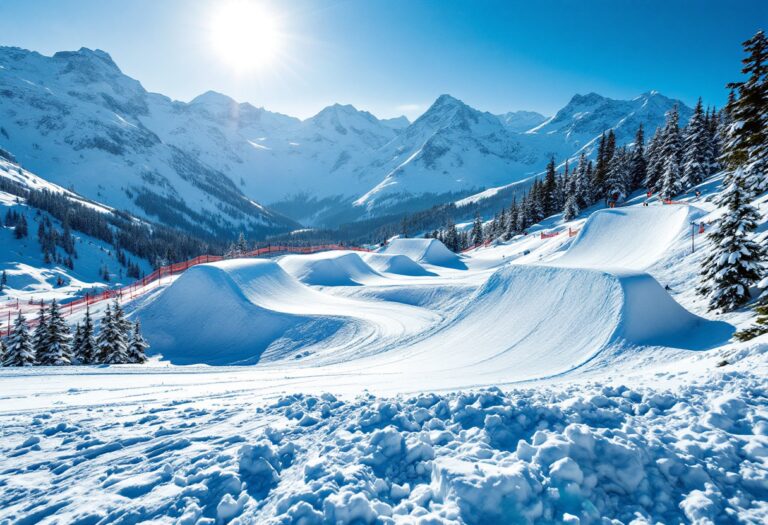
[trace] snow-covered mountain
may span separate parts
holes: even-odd
[[[201,228],[213,233],[225,234],[243,229],[251,232],[283,230],[296,226],[293,222],[272,212],[245,195],[227,174],[215,165],[204,163],[193,149],[164,139],[178,129],[181,118],[165,119],[166,129],[146,124],[156,124],[160,104],[168,115],[180,116],[181,111],[167,98],[147,93],[138,82],[124,75],[105,52],[82,49],[77,52],[61,52],[49,57],[15,48],[1,48],[0,56],[0,139],[4,148],[12,152],[24,165],[52,182],[71,188],[88,197],[180,227]],[[207,134],[212,141],[221,140],[221,136],[208,129]]]
[[[548,118],[539,113],[531,111],[520,110],[505,113],[497,116],[509,130],[517,132],[525,132],[543,123]]]
[[[560,161],[592,148],[595,139],[605,130],[615,128],[619,144],[632,140],[637,125],[643,122],[649,134],[664,120],[664,113],[677,103],[684,122],[691,111],[681,103],[652,92],[630,101],[613,100],[594,94],[576,96],[550,120],[534,112],[518,111],[499,116],[475,109],[445,94],[412,124],[405,117],[383,120],[349,105],[331,105],[305,121],[234,100],[220,93],[208,92],[187,103],[146,91],[139,82],[123,74],[105,51],[84,49],[47,56],[17,48],[0,47],[0,147],[13,152],[24,165],[51,181],[112,206],[179,227],[201,227],[218,234],[231,234],[241,229],[264,232],[296,228],[294,221],[329,224],[415,208],[519,181],[541,172],[552,154]],[[278,213],[258,203],[274,206]]]

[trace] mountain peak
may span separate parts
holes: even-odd
[[[219,106],[225,105],[228,106],[238,103],[230,97],[221,93],[211,90],[209,90],[191,100],[189,105],[196,105]]]
[[[52,58],[57,59],[71,60],[75,59],[94,61],[98,61],[105,64],[110,67],[119,71],[117,64],[113,60],[109,53],[99,49],[93,49],[82,47],[76,51],[61,51],[54,54]]]

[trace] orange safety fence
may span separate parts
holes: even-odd
[[[82,297],[60,303],[61,311],[64,316],[69,316],[82,311],[89,306],[111,299],[124,300],[131,300],[147,291],[155,282],[160,286],[164,277],[169,277],[179,274],[196,265],[220,261],[228,257],[213,255],[202,255],[189,260],[161,267],[144,277],[124,287],[115,289],[109,289],[93,294],[86,294]],[[373,251],[363,247],[346,246],[339,244],[327,244],[311,246],[269,245],[252,250],[231,258],[250,257],[263,257],[282,254],[308,254],[336,250],[344,250],[368,252]],[[44,301],[31,298],[25,301],[15,300],[0,307],[0,337],[9,336],[11,332],[14,320],[19,313],[36,315]],[[37,319],[30,319],[27,324],[33,328],[37,323]]]
[[[559,235],[560,235],[561,232],[557,231],[559,232],[547,233],[541,232],[540,234],[540,238],[542,239],[546,239],[555,237]]]

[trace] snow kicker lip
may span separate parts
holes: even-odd
[[[415,262],[455,269],[466,270],[467,268],[465,264],[460,257],[451,251],[441,242],[435,239],[395,239],[380,252],[384,254],[395,255],[403,255],[407,256]]]
[[[482,378],[482,383],[503,383],[544,378],[563,374],[582,366],[607,349],[618,350],[643,346],[657,346],[693,350],[705,349],[728,339],[733,331],[727,323],[709,321],[692,314],[675,302],[651,276],[641,272],[619,271],[612,272],[594,269],[510,264],[497,270],[467,303],[463,311],[439,331],[407,348],[394,351],[389,365],[428,370],[448,381],[466,381],[467,377]]]

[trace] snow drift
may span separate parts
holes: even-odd
[[[335,333],[342,324],[339,320],[314,316],[298,315],[289,311],[291,302],[312,301],[312,292],[289,276],[274,261],[237,259],[211,264],[199,265],[188,270],[156,299],[139,309],[137,313],[153,351],[175,364],[205,363],[214,365],[231,364],[255,364],[269,346],[292,330],[299,331],[307,344]]]
[[[363,256],[364,260],[373,268],[377,271],[385,273],[389,273],[406,276],[433,276],[436,274],[429,271],[406,255],[391,254],[383,253],[370,253]]]
[[[436,239],[395,239],[383,249],[381,253],[392,255],[404,255],[417,262],[438,266],[457,269],[466,269],[466,266],[459,256],[448,249],[443,243]]]
[[[306,255],[290,255],[282,257],[279,261],[280,266],[287,272],[305,284],[327,286],[358,286],[375,279],[383,277],[369,265],[355,252],[333,251]]]

